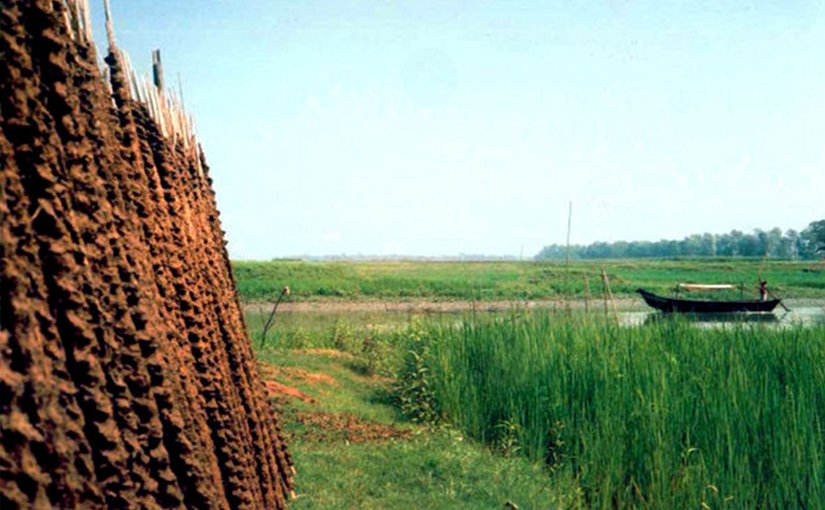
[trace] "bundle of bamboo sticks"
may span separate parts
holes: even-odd
[[[63,0],[64,10],[64,20],[71,38],[77,42],[88,45],[92,43],[92,39],[91,22],[89,4],[88,0]]]
[[[195,133],[195,124],[193,118],[186,111],[181,97],[172,90],[166,90],[162,84],[159,53],[155,53],[155,76],[153,80],[148,74],[138,75],[135,71],[128,53],[116,46],[114,29],[108,0],[104,0],[107,39],[110,51],[116,55],[129,82],[131,99],[143,105],[163,136],[169,138],[174,146],[181,144],[185,151],[190,151],[200,174],[202,175],[200,164],[200,150]],[[90,16],[89,0],[62,0],[65,7],[65,22],[71,38],[82,45],[93,46]],[[102,73],[108,91],[112,91],[108,68],[101,61]]]

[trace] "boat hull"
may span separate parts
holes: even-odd
[[[730,301],[692,300],[663,297],[646,291],[642,289],[636,289],[648,305],[663,312],[670,313],[700,313],[704,314],[723,313],[760,312],[771,312],[779,303],[780,299],[774,299],[762,301],[756,300]]]

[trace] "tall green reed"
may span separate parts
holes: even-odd
[[[546,464],[553,475],[576,485],[577,504],[584,507],[695,508],[704,506],[739,508],[825,508],[825,328],[772,329],[742,326],[714,330],[702,329],[677,320],[636,327],[621,327],[587,318],[540,313],[468,318],[458,327],[433,323],[419,333],[428,344],[418,350],[417,370],[426,369],[433,402],[429,403],[444,419],[478,439],[494,445],[504,444]]]

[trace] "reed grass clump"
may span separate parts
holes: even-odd
[[[413,365],[427,374],[429,406],[464,433],[492,445],[502,445],[545,463],[552,476],[575,486],[575,506],[591,508],[825,508],[825,327],[774,329],[743,326],[708,331],[676,320],[635,327],[619,327],[591,319],[540,314],[468,318],[458,327],[432,323],[422,334],[427,347],[419,346],[415,354],[423,358]]]

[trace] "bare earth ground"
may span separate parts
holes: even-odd
[[[313,372],[297,367],[283,367],[261,362],[259,367],[266,389],[273,404],[291,425],[289,434],[292,440],[297,434],[302,440],[316,442],[343,441],[351,443],[374,442],[408,438],[412,432],[409,428],[399,428],[391,424],[384,424],[366,420],[349,412],[330,412],[323,409],[324,401],[334,398],[326,390],[339,387],[339,382],[335,377],[325,372]],[[349,359],[348,353],[332,350],[315,350],[293,351],[316,356],[344,359]],[[369,387],[388,384],[391,380],[378,376],[369,376],[362,382]],[[293,404],[294,400],[309,404],[308,408],[296,408]],[[311,391],[311,395],[294,386],[301,385]]]

